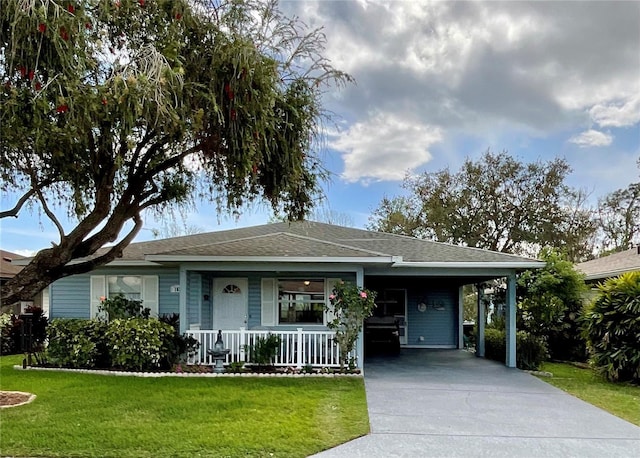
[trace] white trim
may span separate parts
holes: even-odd
[[[457,349],[456,345],[402,345],[401,348],[414,349]]]
[[[545,262],[539,261],[524,261],[520,262],[516,261],[508,262],[443,262],[439,261],[437,262],[395,262],[391,267],[398,268],[424,267],[431,268],[468,268],[475,269],[498,268],[519,268],[523,269],[532,268],[541,268],[545,266]]]
[[[624,268],[603,272],[594,273],[589,275],[585,275],[585,280],[605,280],[611,277],[615,277],[627,273],[638,271],[640,270],[640,266],[638,267],[632,267]]]
[[[263,263],[280,263],[284,262],[293,263],[333,263],[342,264],[347,263],[368,264],[393,263],[395,257],[391,256],[374,256],[352,257],[312,257],[266,256],[209,256],[187,255],[148,255],[144,258],[149,261],[168,262],[230,262],[237,263],[241,262],[254,263],[258,262]]]

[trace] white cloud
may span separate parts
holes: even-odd
[[[612,143],[613,137],[609,134],[591,129],[569,138],[569,142],[576,144],[580,147],[588,147],[607,146]]]
[[[25,249],[19,249],[12,251],[16,254],[26,257],[30,257],[34,256],[37,252],[37,250]]]
[[[442,132],[440,128],[409,119],[390,113],[384,114],[380,113],[364,121],[353,124],[346,132],[339,134],[334,140],[330,142],[332,147],[342,153],[345,166],[342,176],[347,182],[368,181],[402,180],[406,171],[411,170],[427,162],[432,158],[428,148],[434,144],[442,141]]]
[[[626,102],[614,102],[607,104],[598,104],[592,107],[589,111],[592,120],[602,127],[621,127],[632,126],[640,121],[640,95],[637,95]]]

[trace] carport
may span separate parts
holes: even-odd
[[[403,349],[399,357],[370,358],[365,365],[365,381],[371,430],[371,434],[316,455],[323,457],[457,457],[483,456],[528,457],[640,457],[640,428],[576,398],[520,370],[508,368],[501,364],[483,359],[463,350],[437,350]]]

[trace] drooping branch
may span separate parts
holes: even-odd
[[[20,198],[16,204],[12,209],[0,212],[0,219],[8,217],[17,217],[19,212],[27,201],[36,193],[35,189],[31,188],[24,194]]]
[[[45,213],[54,224],[58,230],[61,242],[65,237],[64,229],[58,219],[55,215],[50,209],[47,203],[45,198],[40,189],[39,188],[36,192],[43,209]]]

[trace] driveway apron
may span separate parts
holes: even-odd
[[[371,430],[370,434],[316,455],[320,457],[471,457],[477,456],[506,457],[640,457],[640,428],[576,398],[522,371],[480,358],[461,350],[421,350],[403,349],[400,356],[369,359],[365,364],[365,382]]]

